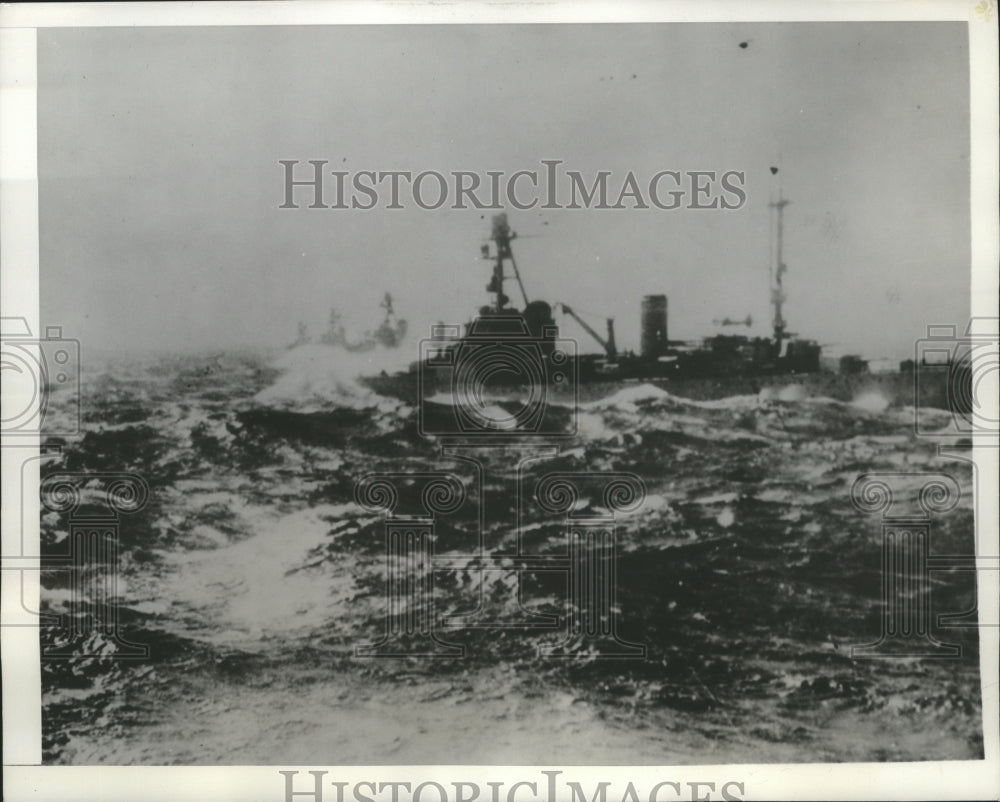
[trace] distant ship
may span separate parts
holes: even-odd
[[[771,337],[753,337],[736,334],[719,334],[694,341],[669,339],[667,295],[647,295],[642,299],[640,353],[622,352],[616,347],[614,321],[607,318],[605,334],[597,331],[566,303],[529,300],[511,246],[516,236],[503,213],[492,217],[491,245],[483,245],[482,256],[494,263],[487,290],[493,298],[460,333],[458,326],[434,326],[432,337],[422,343],[420,359],[404,372],[363,378],[374,391],[407,400],[457,392],[462,397],[505,396],[536,392],[591,400],[611,395],[631,383],[649,383],[679,397],[706,400],[766,392],[782,397],[784,388],[791,388],[795,397],[822,396],[848,402],[867,392],[877,392],[891,405],[933,407],[968,413],[971,408],[971,365],[956,378],[955,370],[924,371],[918,383],[914,360],[902,361],[898,371],[870,372],[867,360],[857,355],[842,356],[836,369],[830,369],[818,342],[789,332],[784,315],[783,211],[788,202],[781,195],[772,203],[777,245],[770,266]],[[599,353],[573,353],[575,349],[560,338],[553,307],[572,318],[602,349]],[[515,280],[525,304],[522,310],[513,307],[504,287],[508,280]],[[751,325],[750,317],[745,320],[716,320],[719,326]]]
[[[322,344],[338,347],[353,353],[370,351],[379,346],[392,349],[398,348],[404,339],[407,332],[408,325],[406,320],[398,318],[395,314],[392,295],[386,292],[379,307],[385,310],[385,315],[381,324],[373,331],[367,331],[361,339],[353,340],[349,337],[343,324],[340,313],[335,309],[331,310],[327,331],[319,339]],[[288,347],[293,348],[311,342],[306,324],[299,322],[297,339]]]

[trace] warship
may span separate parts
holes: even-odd
[[[399,347],[406,335],[408,323],[405,319],[398,318],[395,313],[393,296],[386,291],[380,306],[385,312],[384,319],[376,329],[367,331],[360,339],[352,340],[343,325],[341,313],[335,308],[330,311],[327,331],[322,334],[319,340],[320,344],[338,347],[351,353],[364,353],[372,350],[379,346],[392,349]],[[287,351],[312,342],[305,322],[299,322],[297,339],[287,346]]]
[[[421,342],[420,359],[399,373],[365,377],[361,381],[379,394],[409,400],[451,397],[480,408],[491,400],[512,400],[529,396],[592,401],[613,395],[629,385],[648,384],[682,398],[703,401],[756,394],[784,401],[818,396],[849,403],[870,394],[890,406],[943,409],[969,416],[972,409],[972,363],[969,354],[957,359],[946,349],[926,349],[938,356],[928,361],[917,348],[915,359],[902,361],[896,371],[873,371],[864,357],[852,354],[833,360],[823,358],[823,345],[789,331],[784,314],[785,294],[783,279],[788,269],[783,257],[784,210],[789,202],[780,192],[771,205],[776,242],[769,265],[771,336],[718,334],[691,341],[671,339],[668,330],[668,297],[662,293],[642,297],[639,353],[617,349],[613,319],[605,319],[605,332],[599,332],[567,303],[529,299],[511,245],[517,237],[503,212],[493,217],[490,241],[482,246],[482,257],[493,264],[487,292],[493,297],[465,327],[439,325],[432,328],[432,336]],[[562,339],[552,311],[558,310],[576,323],[593,342],[595,348],[583,353],[574,340]],[[514,307],[504,288],[515,281],[524,303],[521,309]],[[744,320],[715,320],[718,326],[752,325],[751,317]]]

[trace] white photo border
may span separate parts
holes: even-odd
[[[38,213],[36,44],[38,27],[200,26],[649,22],[906,21],[957,21],[969,24],[970,68],[972,317],[996,317],[1000,255],[1000,195],[997,6],[995,0],[749,2],[637,1],[574,3],[564,0],[541,3],[337,2],[292,2],[47,4],[4,5],[0,10],[0,297],[4,316],[24,316],[38,330]],[[543,770],[559,770],[588,789],[610,780],[618,790],[631,781],[642,792],[659,782],[740,784],[743,799],[996,799],[1000,793],[1000,628],[981,629],[984,760],[893,763],[647,766],[380,766],[73,767],[41,766],[40,670],[37,632],[30,628],[3,627],[4,797],[11,800],[282,800],[286,798],[283,771],[325,771],[326,800],[338,798],[330,781],[346,782],[479,782],[488,800],[485,782],[544,781]],[[982,492],[976,500],[977,541],[993,555],[1000,554],[998,498]],[[979,576],[979,611],[985,621],[1000,621],[1000,571],[982,571]],[[999,487],[998,450],[976,437],[975,452],[981,488]],[[8,541],[21,535],[9,503],[3,506],[3,554],[9,554]],[[37,571],[22,571],[27,604],[38,599]],[[25,532],[24,554],[38,553],[38,516]],[[5,499],[18,481],[5,452],[2,479]],[[4,582],[3,617],[6,623],[20,604]]]

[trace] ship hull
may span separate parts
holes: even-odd
[[[698,401],[709,401],[738,396],[758,395],[766,399],[794,401],[805,398],[828,398],[849,403],[869,396],[883,399],[887,406],[930,408],[964,412],[963,393],[955,393],[943,371],[918,376],[914,373],[894,372],[849,374],[829,372],[803,374],[779,374],[752,376],[684,377],[680,376],[600,379],[589,380],[570,387],[551,385],[546,389],[550,396],[564,402],[574,398],[583,403],[608,398],[628,387],[651,385],[677,397]],[[369,377],[361,380],[376,393],[414,403],[420,396],[427,398],[449,394],[452,387],[445,381],[419,381],[417,372]],[[517,397],[523,388],[515,385],[496,390],[496,397]]]

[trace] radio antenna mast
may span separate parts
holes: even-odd
[[[787,270],[787,266],[783,260],[783,216],[784,208],[791,202],[783,197],[780,178],[778,180],[778,196],[776,201],[772,201],[769,205],[774,211],[776,242],[774,260],[770,267],[771,271],[771,278],[770,297],[773,313],[772,323],[775,345],[780,354],[783,341],[787,339],[786,324],[782,310],[783,304],[786,299],[783,288],[783,275]],[[770,167],[772,176],[777,176],[779,167]]]

